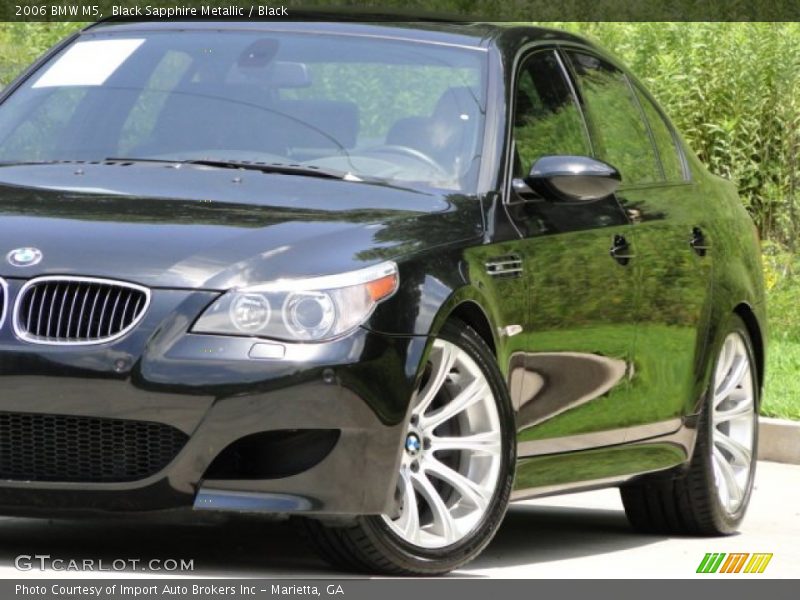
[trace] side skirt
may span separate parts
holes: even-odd
[[[617,486],[646,474],[663,471],[667,477],[673,469],[681,467],[688,462],[692,454],[696,437],[695,418],[681,419],[645,426],[656,432],[660,428],[672,431],[643,438],[632,437],[629,441],[602,447],[591,447],[524,457],[518,460],[516,478],[512,501],[558,494]],[[572,438],[559,441],[563,448],[580,448],[582,443],[588,441],[585,436],[575,436],[584,440]],[[643,428],[630,428],[642,431],[648,431]],[[559,447],[551,445],[550,450]],[[592,436],[602,434],[586,434]]]

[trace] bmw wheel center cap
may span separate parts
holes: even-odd
[[[36,265],[40,263],[43,257],[43,253],[39,249],[30,247],[16,249],[10,252],[7,256],[8,263],[16,267],[28,267]]]
[[[405,448],[409,455],[414,456],[418,455],[421,449],[422,444],[419,437],[414,433],[409,433],[406,439]]]

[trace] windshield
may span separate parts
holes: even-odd
[[[255,31],[88,33],[46,63],[0,106],[0,163],[119,159],[248,161],[336,170],[360,176],[471,192],[476,178],[485,111],[485,52],[474,49],[361,36]]]

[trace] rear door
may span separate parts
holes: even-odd
[[[618,443],[624,440],[624,415],[608,408],[626,405],[629,396],[629,375],[635,335],[634,306],[636,293],[633,268],[624,250],[616,259],[609,253],[614,240],[623,248],[630,243],[632,228],[624,211],[613,196],[586,202],[557,201],[537,196],[519,184],[535,160],[548,155],[593,155],[588,129],[562,59],[555,48],[536,50],[523,58],[517,71],[512,122],[513,163],[507,207],[522,239],[518,243],[531,294],[529,315],[523,331],[509,339],[515,351],[511,378],[515,396],[518,400],[519,452],[520,456],[556,452],[568,446],[573,449]]]
[[[612,408],[629,430],[628,439],[664,433],[679,426],[678,419],[697,398],[700,366],[707,338],[706,309],[711,280],[712,256],[709,229],[703,218],[703,207],[688,176],[673,130],[647,95],[620,69],[587,50],[573,49],[565,52],[584,106],[596,156],[616,167],[622,173],[622,185],[616,197],[633,224],[632,249],[632,270],[639,293],[629,317],[637,324],[631,394],[629,401],[616,403]],[[649,423],[648,428],[636,428]]]

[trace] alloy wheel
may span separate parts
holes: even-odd
[[[753,447],[756,422],[752,365],[745,341],[739,333],[733,332],[725,338],[714,375],[713,395],[711,405],[712,462],[716,491],[720,503],[728,514],[733,515],[739,510],[746,497],[752,471]]]
[[[459,542],[477,529],[492,502],[499,478],[502,460],[502,439],[500,418],[495,398],[487,378],[469,354],[451,342],[437,338],[431,350],[425,375],[416,396],[405,441],[398,482],[397,494],[399,514],[382,516],[390,529],[405,542],[424,549],[442,548]]]

